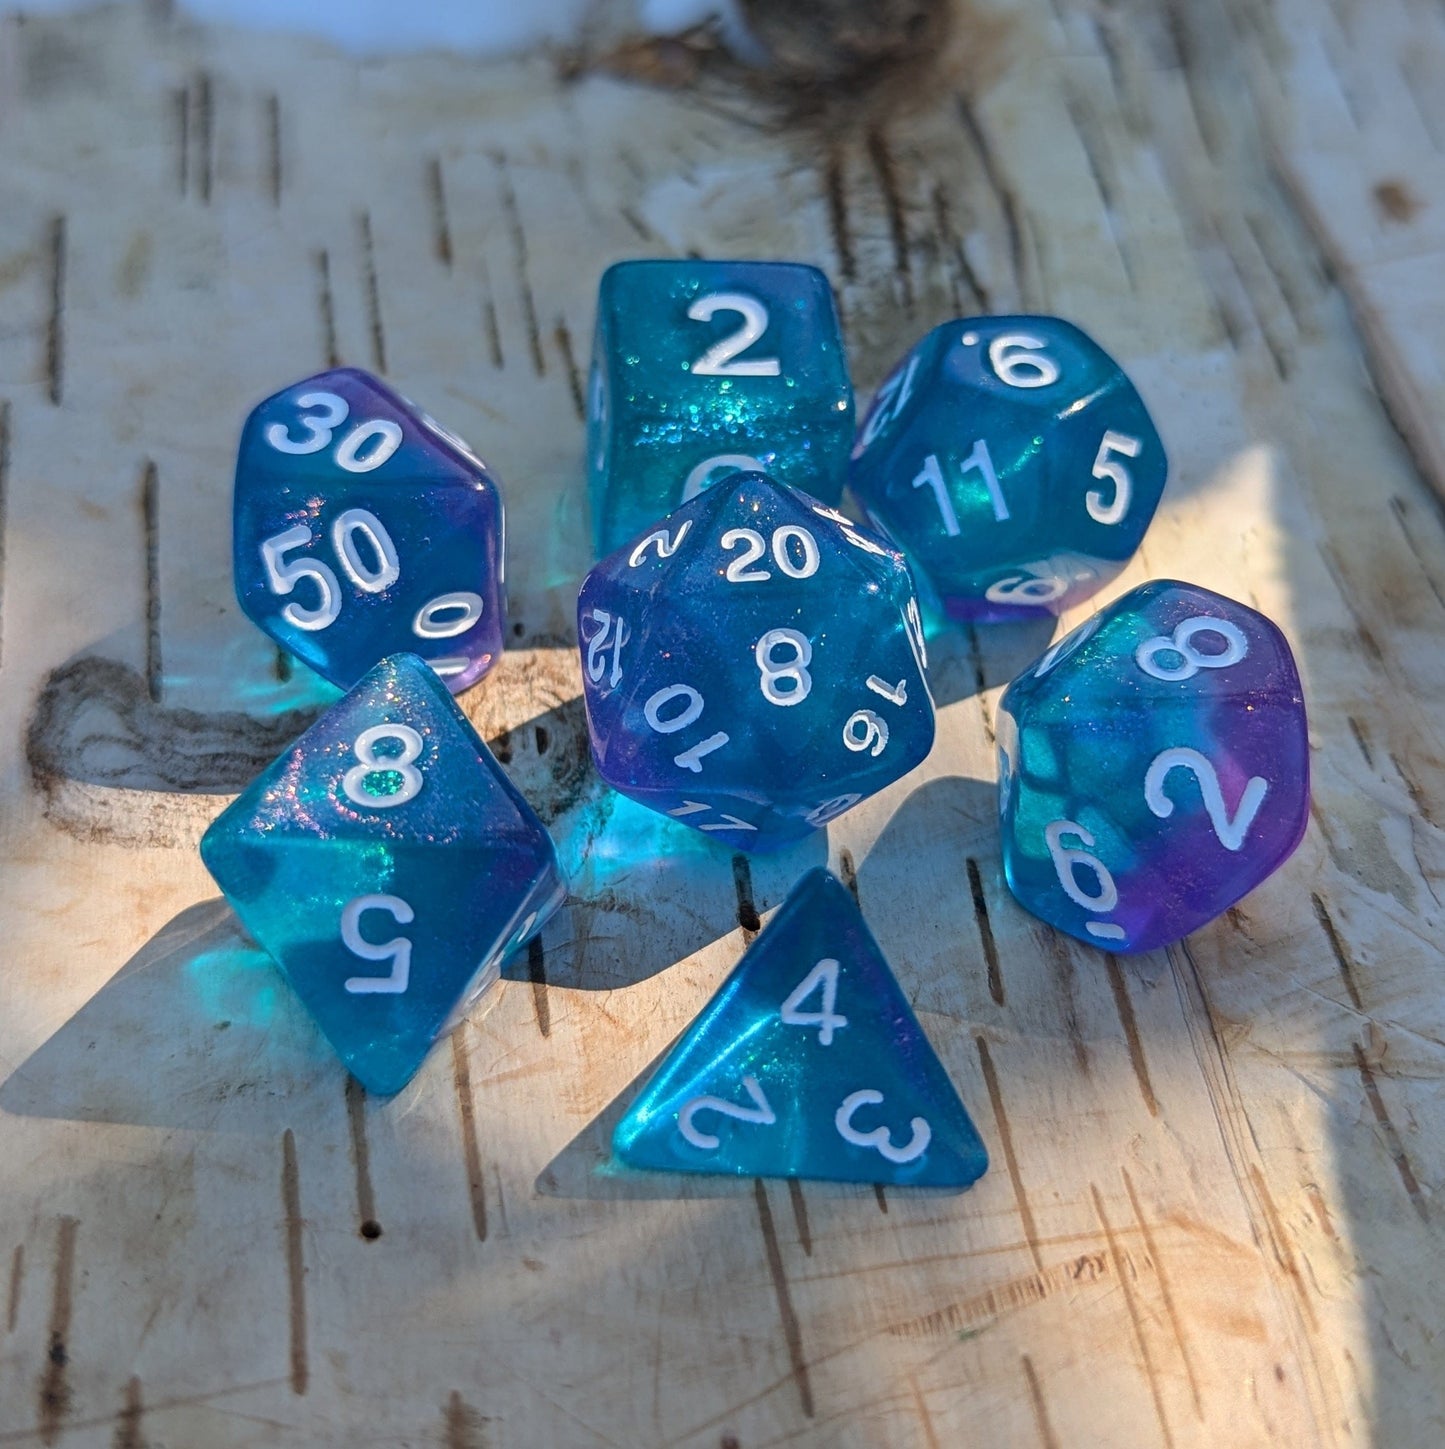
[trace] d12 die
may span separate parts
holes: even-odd
[[[614,1154],[624,1165],[661,1170],[958,1187],[969,1185],[987,1169],[987,1154],[975,1128],[849,892],[824,869],[806,874],[619,1123],[614,1135]]]
[[[650,532],[595,566],[579,596],[578,628],[593,757],[604,780],[624,794],[744,850],[771,849],[801,838],[916,766],[931,749],[935,719],[924,673],[923,636],[909,572],[903,557],[819,502],[757,473],[739,473],[675,511]]]
[[[589,478],[597,554],[606,554],[731,471],[756,468],[829,502],[837,502],[843,485],[853,430],[852,394],[832,294],[825,276],[813,267],[791,263],[679,260],[621,262],[605,272],[600,285],[589,404]]]
[[[250,934],[276,960],[351,1072],[373,1093],[394,1093],[414,1075],[429,1048],[496,979],[503,959],[536,931],[565,895],[565,883],[547,832],[474,732],[433,671],[416,656],[396,655],[381,662],[282,755],[214,822],[201,842],[202,857]]]
[[[1007,687],[997,720],[1004,867],[1014,895],[1035,915],[1084,941],[1120,952],[1142,951],[1177,940],[1223,912],[1282,864],[1301,840],[1309,814],[1309,765],[1306,720],[1299,678],[1288,644],[1276,626],[1252,609],[1196,586],[1157,580],[1129,592],[1067,636]]]
[[[850,486],[878,524],[900,542],[952,618],[990,620],[1060,613],[1088,596],[1119,571],[1138,546],[1154,512],[1166,479],[1166,455],[1140,396],[1119,366],[1078,328],[1054,317],[963,318],[926,334],[881,386],[853,447]]]
[[[476,682],[500,656],[505,624],[502,500],[495,481],[466,445],[368,373],[344,367],[299,382],[261,403],[247,419],[240,444],[234,498],[234,566],[237,595],[246,614],[281,645],[336,685],[347,688],[381,658],[397,651],[416,652],[457,692]]]

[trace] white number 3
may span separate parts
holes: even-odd
[[[886,1160],[896,1164],[907,1163],[919,1157],[927,1148],[931,1139],[931,1129],[927,1121],[921,1117],[911,1118],[911,1137],[903,1147],[894,1146],[888,1127],[880,1126],[869,1131],[860,1131],[852,1125],[852,1119],[858,1110],[865,1106],[881,1104],[885,1099],[882,1093],[872,1089],[863,1089],[850,1094],[839,1107],[835,1115],[835,1125],[838,1132],[848,1143],[858,1146],[875,1148]]]

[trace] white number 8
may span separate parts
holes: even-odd
[[[1146,674],[1165,682],[1176,682],[1193,678],[1201,668],[1224,669],[1240,662],[1248,655],[1248,639],[1241,629],[1230,620],[1207,616],[1195,616],[1181,622],[1170,636],[1156,636],[1143,642],[1136,651],[1135,661]],[[1225,648],[1218,652],[1202,653],[1191,642],[1199,633],[1214,634],[1225,641]],[[1159,663],[1157,657],[1161,652],[1179,655],[1183,663],[1173,669]]]
[[[811,676],[807,668],[812,658],[812,645],[805,636],[795,629],[779,628],[768,631],[760,638],[755,648],[755,659],[761,674],[760,687],[765,697],[773,704],[786,707],[801,703],[811,691]],[[789,647],[795,656],[792,661],[781,665],[773,656],[779,647]],[[791,681],[791,688],[784,690],[779,688],[779,681]]]
[[[352,749],[360,763],[347,770],[342,782],[343,791],[351,801],[366,808],[385,809],[403,805],[415,797],[423,787],[424,778],[413,762],[420,757],[424,743],[422,736],[409,725],[384,723],[365,728],[356,740]],[[379,795],[368,791],[365,782],[369,776],[378,773],[401,775],[402,785],[390,794]],[[384,738],[401,742],[402,749],[394,755],[376,755],[374,745]]]

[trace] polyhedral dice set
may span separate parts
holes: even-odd
[[[586,467],[598,561],[579,587],[576,633],[593,762],[604,784],[732,851],[784,851],[915,769],[934,745],[924,617],[983,622],[1061,614],[1107,584],[1135,553],[1165,486],[1165,450],[1138,392],[1119,366],[1080,329],[1055,317],[977,317],[934,326],[886,377],[855,435],[852,390],[832,292],[820,271],[790,262],[620,262],[601,278],[589,396]],[[567,890],[550,835],[450,697],[484,680],[505,635],[503,507],[499,483],[467,445],[375,377],[342,367],[287,387],[256,407],[243,429],[235,486],[234,570],[240,606],[280,647],[347,692],[210,827],[201,853],[248,930],[277,961],[351,1072],[372,1092],[395,1093],[561,902]],[[1308,745],[1298,672],[1280,630],[1254,610],[1190,584],[1156,580],[1130,591],[1057,642],[1004,691],[997,722],[1002,860],[1014,897],[1049,926],[1108,951],[1143,951],[1178,940],[1231,906],[1290,856],[1309,818]],[[618,1123],[614,1155],[629,1168],[964,1187],[984,1171],[988,1158],[968,1114],[847,890],[824,870],[805,875]]]

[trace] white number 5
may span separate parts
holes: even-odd
[[[389,913],[397,923],[404,925],[413,922],[414,913],[407,901],[392,895],[374,894],[355,898],[346,904],[341,914],[340,932],[343,945],[354,955],[365,961],[392,961],[392,972],[386,977],[349,977],[344,984],[346,992],[357,994],[402,994],[408,989],[412,943],[402,935],[381,943],[368,942],[360,933],[359,920],[366,911],[375,910]]]
[[[1097,522],[1108,525],[1116,524],[1122,521],[1127,512],[1131,498],[1131,480],[1122,463],[1110,457],[1111,452],[1130,458],[1137,458],[1143,445],[1139,439],[1107,429],[1104,434],[1092,470],[1092,476],[1097,479],[1110,479],[1114,484],[1114,495],[1106,505],[1102,490],[1092,489],[1085,495],[1088,514]]]

